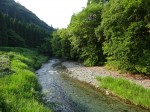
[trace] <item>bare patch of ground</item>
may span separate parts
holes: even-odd
[[[98,87],[99,86],[97,81],[96,78],[98,76],[103,76],[101,77],[109,76],[116,77],[114,78],[122,77],[126,79],[136,83],[137,84],[141,85],[146,88],[150,88],[150,77],[138,74],[134,74],[134,75],[126,73],[124,74],[120,74],[119,72],[115,71],[107,70],[106,68],[97,66],[98,67],[86,67],[81,64],[76,62],[71,62],[67,61],[62,63],[67,69],[69,73],[69,76],[75,79],[77,79],[81,81],[86,82],[96,87]]]

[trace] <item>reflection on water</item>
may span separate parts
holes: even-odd
[[[42,92],[45,94],[45,100],[49,103],[53,105],[53,109],[57,112],[148,112],[148,110],[145,110],[135,106],[127,104],[118,100],[117,98],[114,98],[110,96],[107,96],[93,89],[87,85],[71,79],[66,76],[66,74],[60,72],[60,68],[61,68],[59,60],[50,60],[47,64],[43,65],[42,68],[37,71],[37,74],[39,81],[41,84],[43,88]]]

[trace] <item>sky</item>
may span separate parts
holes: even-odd
[[[51,25],[55,28],[66,28],[70,22],[71,17],[73,14],[74,13],[80,12],[83,8],[84,7],[86,7],[87,1],[88,0],[16,0],[14,1],[18,2],[37,15],[38,17],[49,25],[51,26]]]

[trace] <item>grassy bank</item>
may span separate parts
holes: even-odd
[[[37,53],[36,51],[32,51],[27,49],[19,48],[0,48],[0,59],[1,65],[0,78],[0,112],[2,111],[3,112],[50,112],[51,110],[47,109],[49,108],[44,107],[42,103],[40,103],[41,99],[40,90],[41,89],[37,79],[34,72],[41,64],[42,63],[47,60],[47,57],[42,56]],[[5,62],[3,58],[4,58],[8,61]]]
[[[100,87],[105,88],[103,89],[107,89],[111,91],[112,91],[112,93],[120,97],[125,100],[127,100],[135,104],[136,105],[138,105],[148,109],[150,109],[150,89],[146,89],[143,87],[139,85],[136,85],[136,84],[122,78],[114,78],[109,76],[104,78],[98,77],[97,79],[100,83]]]

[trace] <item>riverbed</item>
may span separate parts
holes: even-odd
[[[87,84],[81,82],[73,79],[69,77],[68,76],[67,72],[65,72],[65,67],[63,67],[60,60],[56,59],[51,59],[53,60],[50,60],[41,67],[37,72],[37,76],[40,84],[41,84],[42,88],[42,92],[44,95],[43,99],[44,97],[45,104],[51,108],[53,108],[55,112],[148,112],[148,110],[146,110],[134,105],[128,104],[124,102],[119,100],[118,98],[103,94],[103,93],[93,88]]]

